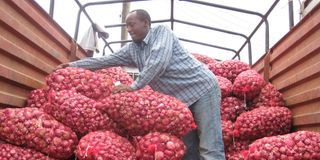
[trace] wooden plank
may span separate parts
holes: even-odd
[[[281,82],[280,82],[275,85],[279,91],[284,91],[282,90],[290,89],[291,86],[297,85],[303,83],[305,79],[306,80],[315,76],[319,76],[320,72],[320,62],[317,63],[305,69],[298,72],[287,78]]]
[[[55,40],[58,44],[64,48],[64,50],[69,50],[69,46],[71,38],[52,18],[39,6],[33,1],[32,1],[11,0],[10,6],[11,5],[12,5],[20,11],[22,15],[24,15],[28,17],[27,19],[33,23],[37,28],[42,30],[46,32],[44,33],[53,40]]]
[[[20,107],[24,107],[26,104],[26,99],[28,98],[12,94],[0,91],[0,101],[1,103],[13,106]]]
[[[303,130],[304,131],[310,131],[319,132],[320,134],[320,124],[312,124],[314,125],[310,125],[298,126],[293,126],[293,131]]]
[[[263,74],[264,64],[264,59],[267,53],[257,61],[252,67],[252,69],[256,70],[258,73]]]
[[[26,15],[37,27],[38,28],[40,28],[46,32],[44,33],[48,36],[61,46],[62,46],[67,50],[69,50],[65,53],[69,54],[70,52],[68,51],[72,50],[73,44],[73,38],[68,35],[48,14],[34,1],[30,1],[12,0],[12,2],[17,8],[21,9],[22,13]],[[80,45],[76,44],[77,46],[77,50],[76,54],[78,60],[82,58],[87,57],[87,53],[82,49]]]
[[[320,41],[320,30],[316,32],[305,41],[302,42],[298,45],[297,45],[288,52],[282,58],[277,60],[278,61],[272,61],[272,69],[270,73],[270,80],[274,79],[278,76],[294,67],[298,64],[303,62],[305,59],[309,58],[315,54],[319,53],[320,47],[319,43]]]
[[[302,103],[309,102],[307,101],[319,100],[320,98],[320,87],[315,87],[314,89],[308,90],[304,92],[300,93],[297,93],[296,95],[289,97],[285,99],[287,105],[289,106],[296,105]]]
[[[273,56],[271,56],[271,61],[274,61],[282,56],[284,52],[288,52],[287,50],[293,47],[297,44],[298,44],[307,37],[314,32],[315,29],[319,28],[320,24],[320,14],[319,10],[320,6],[319,4],[318,7],[310,14],[306,17],[301,20],[297,25],[292,28],[288,34],[287,34],[276,43],[272,48],[274,52]]]
[[[36,67],[37,68],[41,71],[48,74],[52,72],[54,68],[54,67],[51,66],[29,53],[25,50],[14,44],[0,36],[0,48],[1,48],[9,54],[13,55],[15,58],[16,59],[20,59],[20,60],[25,62],[32,66]]]
[[[299,105],[292,106],[288,106],[292,112],[293,116],[297,116],[301,115],[308,114],[316,112],[319,112],[320,110],[320,101],[311,101],[310,103],[310,101]]]
[[[265,81],[268,82],[269,82],[269,76],[271,68],[270,65],[270,54],[272,54],[272,50],[270,50],[265,56],[264,61],[263,76]]]
[[[27,24],[31,22],[25,22],[25,19],[19,19],[19,21],[16,19],[20,16],[15,13],[10,13],[11,15],[4,10],[0,9],[0,16],[1,14],[0,20],[4,22],[14,30],[16,31],[17,37],[19,32],[19,36],[24,37],[26,41],[30,41],[33,45],[44,50],[44,51],[48,53],[56,60],[60,62],[68,62],[68,59],[60,53],[64,53],[67,52],[56,45],[56,44],[52,42],[53,41],[38,31],[35,31],[38,33],[35,33],[32,29],[35,27],[31,25],[33,24]],[[33,30],[37,30],[36,28]]]
[[[41,88],[46,85],[41,81],[37,81],[39,80],[33,78],[18,71],[8,67],[1,64],[0,65],[0,76],[10,80],[17,83],[21,84],[25,86],[27,86],[31,88]]]
[[[320,124],[320,111],[312,113],[296,116],[293,117],[293,124],[297,126],[304,125]]]

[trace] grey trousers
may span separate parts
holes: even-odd
[[[183,139],[183,140],[187,147],[187,151],[185,156],[184,156],[183,160],[225,160],[224,146],[222,138],[221,119],[220,110],[221,94],[220,89],[218,85],[214,86],[208,93],[204,95],[197,101],[189,107],[193,114],[196,123],[198,128],[188,133]]]

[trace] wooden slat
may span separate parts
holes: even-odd
[[[288,106],[295,105],[306,102],[314,100],[319,100],[320,98],[320,87],[317,87],[311,90],[308,90],[304,92],[300,93],[297,93],[296,95],[289,97],[285,99]]]
[[[269,78],[270,78],[269,76],[271,67],[270,66],[270,55],[273,53],[270,51],[265,55],[264,60],[263,76],[265,81],[268,82],[269,82]]]
[[[284,52],[287,52],[287,50],[293,47],[297,44],[298,44],[305,38],[314,33],[312,32],[318,28],[319,28],[320,22],[320,14],[319,10],[320,6],[319,4],[312,13],[302,19],[297,25],[292,28],[290,32],[277,42],[274,47],[271,47],[274,49],[274,53],[272,57],[271,56],[271,61],[274,61],[282,56]]]
[[[307,114],[318,112],[320,111],[320,101],[312,101],[310,102],[310,101],[299,105],[293,106],[288,106],[292,112],[293,116],[297,116]]]
[[[320,124],[320,111],[312,113],[296,116],[293,117],[293,124],[298,126],[301,125],[305,125]]]
[[[283,81],[276,84],[277,89],[280,91],[282,91],[286,89],[289,89],[289,87],[303,83],[303,81],[313,77],[315,76],[319,76],[320,72],[320,62],[317,63],[305,69],[298,72],[287,78]]]
[[[52,19],[49,15],[44,12],[42,8],[32,1],[28,0],[28,1],[15,0],[11,0],[10,4],[15,6],[15,8],[19,8],[22,15],[23,15],[27,16],[29,20],[33,22],[34,25],[38,28],[43,30],[47,36],[52,38],[52,40],[55,40],[59,45],[64,47],[65,50],[68,50],[70,47],[70,43],[71,37],[54,21]]]
[[[293,126],[293,130],[296,131],[298,130],[309,131],[319,132],[320,134],[320,124],[312,124],[314,125],[309,125],[297,126]]]
[[[17,83],[33,88],[41,88],[46,85],[41,81],[37,81],[39,80],[33,78],[18,71],[8,67],[1,64],[0,65],[0,76],[10,80]]]
[[[267,53],[257,61],[252,67],[252,69],[256,70],[259,74],[263,74],[264,64],[264,59]]]
[[[304,41],[297,45],[283,56],[282,58],[272,62],[272,69],[270,73],[270,80],[274,79],[281,74],[284,73],[294,67],[305,59],[309,58],[315,54],[319,53],[320,47],[319,43],[320,41],[320,30],[316,31],[313,35],[309,37],[307,41]],[[278,63],[280,64],[275,64]]]
[[[1,48],[9,54],[13,55],[16,59],[20,59],[20,60],[25,62],[37,68],[45,73],[49,74],[50,73],[53,71],[54,67],[50,66],[46,63],[36,57],[35,57],[18,46],[8,41],[2,37],[0,35],[0,48]]]
[[[11,105],[11,106],[22,107],[26,105],[26,97],[22,97],[17,95],[4,92],[0,91],[0,101],[1,103]]]
[[[26,22],[27,23],[24,23],[25,19],[19,19],[19,21],[16,19],[20,16],[15,13],[10,13],[16,15],[11,15],[4,10],[3,11],[1,6],[0,13],[0,20],[4,22],[17,32],[27,40],[33,43],[33,45],[37,46],[38,48],[42,48],[44,51],[48,53],[54,58],[60,62],[68,62],[68,59],[64,56],[60,54],[66,52],[66,51],[61,49],[61,48],[56,46],[49,38],[44,35],[41,35],[41,33],[35,33],[30,29],[35,26],[30,25]]]
[[[35,1],[29,0],[31,1],[12,0],[12,3],[18,8],[32,21],[33,21],[37,28],[40,28],[45,31],[45,34],[50,37],[57,43],[61,46],[62,46],[67,50],[69,50],[65,53],[71,53],[68,51],[72,50],[73,44],[73,39],[44,11]],[[77,49],[76,54],[78,60],[87,56],[87,53],[79,46],[81,45],[75,44],[77,45]]]

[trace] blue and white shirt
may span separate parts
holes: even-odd
[[[101,57],[93,57],[84,59],[69,63],[71,67],[79,67],[94,70],[115,66],[136,66],[140,72],[137,78],[131,86],[133,90],[141,89],[147,85],[151,86],[156,91],[162,92],[162,93],[176,97],[189,106],[198,100],[203,95],[213,88],[213,87],[218,85],[215,77],[213,73],[191,55],[181,44],[170,28],[164,25],[160,25],[150,29],[147,35],[141,43],[136,43],[132,42],[128,43],[118,51],[109,55]]]

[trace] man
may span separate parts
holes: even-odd
[[[149,85],[156,91],[176,97],[188,105],[193,114],[196,123],[198,127],[197,131],[193,131],[183,138],[187,148],[187,152],[184,159],[189,160],[220,160],[225,159],[224,152],[224,147],[222,139],[220,112],[220,89],[214,74],[210,71],[202,64],[194,58],[185,50],[171,30],[165,26],[161,25],[151,28],[151,19],[148,13],[144,10],[139,9],[130,12],[126,18],[126,27],[133,41],[127,44],[116,53],[106,56],[94,58],[88,58],[65,64],[60,65],[58,68],[68,67],[66,66],[84,68],[92,70],[115,66],[135,66],[139,69],[140,73],[138,77],[132,85],[119,85],[113,91],[114,93],[137,90]]]

